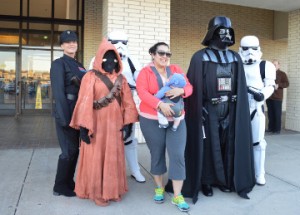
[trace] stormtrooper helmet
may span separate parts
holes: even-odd
[[[255,63],[261,59],[262,55],[261,48],[260,49],[259,39],[255,36],[244,36],[241,40],[239,49],[239,53],[242,59],[243,63],[249,65]]]
[[[128,41],[128,37],[125,32],[121,31],[113,30],[108,36],[108,41],[109,41],[114,45],[118,52],[122,60],[128,57],[128,49],[127,45]]]

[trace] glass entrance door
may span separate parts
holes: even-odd
[[[17,52],[13,50],[1,50],[0,48],[0,114],[3,115],[11,115],[18,114],[18,109],[19,89],[18,85],[17,64]]]
[[[25,50],[25,48],[22,52],[22,68],[21,81],[22,89],[21,104],[22,112],[50,112],[51,108],[51,102],[52,98],[51,93],[50,77],[51,55],[51,51],[47,50]]]
[[[0,49],[0,115],[17,115],[24,113],[51,113],[52,101],[50,78],[51,54],[51,50],[22,50],[22,56],[20,59],[17,54],[17,50],[12,50]],[[56,58],[61,55],[61,51],[54,52],[54,57]]]
[[[33,49],[22,49],[22,58],[21,81],[21,95],[20,99],[21,105],[20,104],[22,113],[50,113],[52,109],[52,105],[53,101],[52,96],[52,92],[50,78],[51,56],[51,50]],[[53,51],[53,55],[54,59],[55,59],[63,55],[61,50],[56,50],[58,51]]]

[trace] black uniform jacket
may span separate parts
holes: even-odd
[[[56,120],[60,125],[64,127],[69,125],[76,102],[78,95],[79,90],[78,79],[80,83],[80,81],[86,72],[84,68],[81,63],[70,57],[66,55],[62,56],[64,57],[59,58],[52,62],[51,66],[50,75],[52,91],[55,102],[54,107],[53,114]]]
[[[234,62],[234,66],[237,70],[235,79],[236,87],[237,101],[233,103],[234,107],[229,109],[229,146],[233,150],[230,152],[226,151],[228,160],[231,160],[231,167],[224,164],[224,170],[223,165],[222,158],[218,157],[213,157],[214,163],[221,161],[216,165],[217,169],[214,170],[216,175],[224,174],[224,172],[220,173],[221,169],[225,171],[231,171],[231,180],[233,183],[233,189],[242,197],[247,197],[247,193],[251,191],[255,184],[255,179],[253,157],[253,151],[251,129],[251,123],[249,113],[249,108],[245,76],[242,61],[237,53],[232,51],[238,61]],[[183,186],[182,192],[184,196],[193,198],[193,202],[196,203],[198,199],[198,193],[201,188],[201,181],[203,165],[203,144],[205,144],[203,137],[202,127],[203,123],[202,115],[203,99],[203,85],[204,66],[203,56],[205,49],[202,49],[194,54],[191,60],[187,76],[194,89],[193,94],[189,97],[185,99],[185,109],[186,113],[185,117],[187,126],[187,141],[185,153],[186,165],[186,179]],[[207,138],[212,138],[208,135],[218,135],[218,130],[212,132],[209,127],[205,129]]]

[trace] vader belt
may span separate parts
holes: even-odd
[[[223,96],[222,96],[214,98],[209,99],[205,99],[205,101],[209,102],[214,105],[219,104],[223,102],[236,102],[237,100],[237,95],[225,95]]]
[[[100,78],[110,91],[107,95],[103,97],[98,100],[94,100],[93,103],[93,108],[98,110],[102,108],[107,106],[115,100],[116,98],[120,106],[121,104],[121,96],[120,96],[122,85],[122,80],[123,76],[121,75],[118,76],[114,84],[111,81],[108,77],[99,72],[95,70],[94,71],[96,75],[96,76]]]

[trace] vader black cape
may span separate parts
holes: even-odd
[[[237,96],[237,101],[230,104],[229,111],[229,144],[232,149],[228,154],[227,159],[229,164],[222,164],[222,157],[218,156],[208,155],[213,157],[215,163],[219,163],[214,168],[215,173],[219,179],[220,184],[224,184],[226,179],[230,181],[229,185],[231,189],[235,191],[242,197],[247,198],[247,194],[251,191],[255,184],[255,177],[253,159],[253,151],[248,99],[245,76],[242,62],[239,55],[235,52],[231,51],[238,60],[232,63],[235,70],[235,92]],[[191,197],[196,204],[198,198],[198,193],[201,189],[201,182],[203,166],[203,144],[211,138],[209,135],[215,135],[217,131],[210,130],[206,126],[205,131],[207,137],[204,141],[202,129],[203,121],[202,117],[203,97],[204,81],[203,77],[204,73],[210,71],[204,71],[203,56],[205,49],[202,49],[194,54],[191,60],[187,75],[190,82],[193,86],[193,94],[189,97],[185,99],[185,108],[186,114],[185,116],[187,128],[187,140],[185,153],[186,169],[186,179],[183,186],[182,193],[185,197]],[[171,191],[170,181],[166,187],[166,191]],[[224,177],[224,171],[229,179]],[[206,70],[210,69],[209,65]]]

